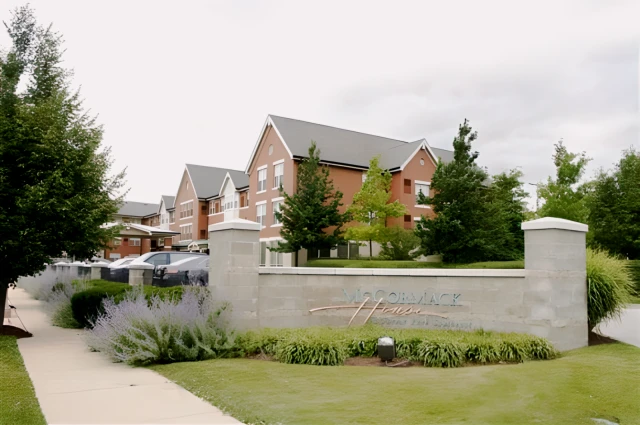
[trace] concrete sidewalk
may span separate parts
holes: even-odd
[[[631,304],[624,309],[619,320],[610,320],[599,326],[599,333],[622,342],[640,347],[640,304]]]
[[[224,414],[211,405],[153,371],[143,368],[134,368],[123,364],[113,363],[102,354],[89,351],[83,339],[83,331],[58,328],[51,325],[49,319],[42,310],[41,302],[34,300],[23,290],[18,288],[8,294],[26,328],[35,336],[18,340],[18,345],[44,415],[49,424],[211,424],[219,425],[240,424],[237,420]]]

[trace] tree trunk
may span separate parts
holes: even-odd
[[[2,321],[0,321],[0,334],[2,334],[2,326],[4,323],[5,303],[6,303],[8,287],[8,283],[2,282],[0,282],[0,316],[2,317]]]
[[[369,260],[372,260],[372,240],[369,240],[369,245],[370,255]]]
[[[299,250],[296,250],[294,254],[294,263],[293,267],[298,267],[298,256]]]

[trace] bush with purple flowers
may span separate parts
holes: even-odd
[[[88,342],[91,349],[105,353],[115,361],[136,365],[202,360],[226,356],[233,347],[232,332],[226,329],[224,314],[228,310],[228,305],[216,305],[207,288],[187,288],[181,298],[162,299],[157,295],[148,300],[143,292],[139,290],[128,292],[124,299],[116,304],[113,299],[104,300],[104,313],[100,315],[88,332]]]

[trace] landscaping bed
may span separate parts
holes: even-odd
[[[468,364],[518,363],[529,360],[547,360],[557,357],[558,353],[546,339],[524,334],[488,332],[480,330],[471,332],[448,330],[406,329],[391,329],[373,325],[348,328],[332,328],[324,327],[297,329],[263,329],[245,332],[235,338],[234,355],[241,357],[263,355],[283,363],[328,366],[343,365],[350,357],[373,358],[377,355],[378,337],[389,336],[395,339],[397,361],[407,360],[431,367],[459,367]],[[359,360],[348,360],[352,364]]]
[[[353,260],[349,259],[316,259],[308,261],[304,267],[339,268],[450,268],[493,269],[524,269],[524,261],[508,261],[482,262],[465,264],[445,263],[437,263],[413,261],[373,260],[363,259]]]
[[[415,367],[333,367],[327,368],[243,359],[222,359],[152,366],[154,370],[245,423],[280,424],[373,424],[378,423],[401,424],[457,424],[478,425],[549,424],[560,425],[593,424],[592,418],[606,419],[621,424],[639,423],[638,384],[640,380],[640,349],[626,344],[615,343],[569,351],[558,359],[542,362],[527,362],[511,366],[491,366],[450,369]]]
[[[2,380],[0,387],[0,424],[22,425],[31,425],[46,424],[45,420],[36,397],[33,386],[25,367],[17,345],[16,337],[12,336],[0,335],[0,376]]]

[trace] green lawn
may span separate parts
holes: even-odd
[[[486,425],[517,424],[593,424],[590,418],[603,418],[622,424],[640,424],[640,349],[626,344],[609,344],[570,351],[557,360],[530,362],[517,365],[482,366],[453,369],[439,369],[419,367],[402,368],[290,365],[266,361],[243,359],[225,359],[152,366],[153,369],[245,423],[262,424],[470,424]]]
[[[362,259],[358,260],[340,259],[319,259],[307,261],[306,267],[348,268],[464,268],[487,269],[524,269],[524,261],[483,262],[467,264],[433,263],[410,261],[400,261],[372,260]]]
[[[17,345],[16,338],[12,336],[0,336],[0,424],[15,425],[23,424],[28,425],[46,424],[33,388],[32,383],[25,368]]]
[[[631,304],[640,304],[640,296],[634,295],[632,295],[631,298]]]

